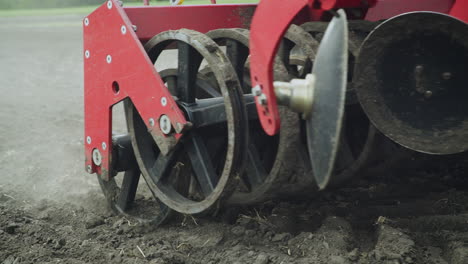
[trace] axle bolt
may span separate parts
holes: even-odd
[[[102,157],[100,151],[97,149],[93,149],[92,155],[93,161],[93,162],[96,166],[100,166],[102,163]]]
[[[154,126],[155,124],[155,122],[153,118],[150,118],[149,120],[149,124],[150,126]]]
[[[256,85],[256,86],[252,88],[252,94],[255,96],[259,96],[263,93],[262,92],[260,85]]]
[[[257,99],[259,103],[259,104],[264,105],[268,104],[267,103],[267,98],[265,94],[263,93],[261,93],[257,98]]]
[[[161,130],[166,135],[170,133],[172,129],[170,118],[166,115],[162,115],[160,118],[159,123]]]

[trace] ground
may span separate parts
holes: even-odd
[[[81,20],[83,15],[66,14],[50,16],[0,17],[0,91],[0,134],[3,140],[0,149],[0,263],[253,263],[257,264],[276,263],[468,263],[468,186],[463,169],[455,165],[426,169],[379,170],[338,190],[331,190],[304,201],[275,201],[248,208],[232,208],[221,210],[217,215],[183,216],[167,225],[158,228],[138,225],[130,220],[112,213],[107,207],[95,177],[85,173],[83,158],[83,78]],[[122,127],[122,118],[116,120],[116,126]]]

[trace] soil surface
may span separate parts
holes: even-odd
[[[465,169],[458,164],[445,165],[422,169],[412,169],[398,164],[391,170],[377,170],[339,189],[326,191],[307,201],[274,201],[251,207],[222,209],[215,215],[182,216],[166,225],[157,228],[139,224],[131,219],[114,214],[108,209],[95,177],[85,173],[83,158],[83,108],[81,15],[48,17],[24,17],[0,18],[0,83],[2,94],[0,98],[0,134],[3,140],[0,150],[0,264],[23,263],[252,263],[256,264],[283,263],[468,263],[468,179],[465,175]],[[123,120],[116,119],[116,124],[122,126]]]

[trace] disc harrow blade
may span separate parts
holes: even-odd
[[[339,9],[338,16],[333,18],[326,31],[317,53],[312,73],[316,76],[316,81],[314,91],[314,99],[312,112],[306,120],[307,143],[314,176],[320,189],[324,189],[330,180],[331,175],[333,171],[337,150],[339,146],[341,128],[345,103],[345,96],[347,80],[348,50],[348,32],[345,12]]]

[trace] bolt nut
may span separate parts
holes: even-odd
[[[113,5],[112,3],[113,2],[109,0],[107,3],[108,10],[109,9],[111,9]]]
[[[137,32],[137,26],[136,25],[132,25],[132,28],[134,32]]]
[[[445,80],[450,80],[452,78],[452,74],[449,72],[445,72],[442,74],[442,78]]]
[[[89,18],[86,17],[84,20],[84,25],[87,26],[88,26],[90,21],[89,22]]]
[[[150,118],[149,120],[149,124],[150,126],[154,126],[155,124],[155,122],[153,118]]]
[[[88,59],[90,56],[90,52],[91,51],[87,50],[85,52],[85,57]]]
[[[257,97],[258,103],[262,105],[266,105],[267,103],[267,98],[265,94],[263,93],[261,94]]]
[[[102,142],[102,146],[101,144],[103,150],[106,150],[107,146],[105,142]]]
[[[170,133],[172,129],[172,127],[170,119],[167,115],[162,115],[159,120],[159,123],[161,131],[166,135]]]
[[[91,165],[87,165],[86,170],[89,174],[92,174],[92,169]]]
[[[112,59],[111,55],[107,55],[106,60],[109,65],[112,61]]]
[[[92,140],[90,136],[87,136],[86,139],[87,144],[91,144]]]
[[[92,156],[93,162],[96,166],[100,166],[102,163],[102,156],[99,150],[97,149],[93,149]]]
[[[262,90],[260,86],[261,85],[257,85],[251,89],[253,95],[256,96],[260,96],[262,94]]]
[[[124,25],[122,25],[121,28],[121,32],[124,36],[126,34],[127,30],[126,26]]]
[[[167,104],[167,98],[166,97],[162,97],[161,100],[161,104],[162,106],[166,106]]]

